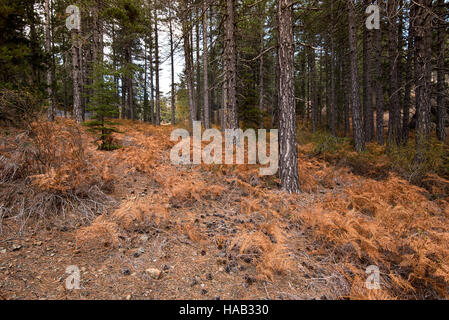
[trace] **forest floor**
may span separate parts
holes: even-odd
[[[121,121],[115,138],[123,147],[112,152],[97,151],[92,135],[81,129],[83,147],[95,174],[108,183],[103,199],[96,198],[94,217],[75,207],[47,216],[32,217],[3,213],[0,241],[0,299],[246,299],[443,298],[448,296],[449,270],[449,181],[433,175],[435,192],[411,184],[391,172],[383,172],[376,178],[358,174],[342,160],[337,164],[310,155],[314,146],[310,144],[300,145],[299,169],[302,194],[290,195],[280,191],[277,177],[259,177],[257,166],[175,165],[170,162],[169,153],[174,143],[170,141],[171,126],[156,127],[142,123]],[[65,194],[61,186],[71,172],[59,176],[57,169],[28,179],[31,188],[39,188]],[[380,289],[370,290],[365,286],[366,268],[374,264],[380,268]],[[68,290],[65,286],[68,266],[77,266],[80,270],[81,290]],[[1,150],[7,152],[8,139],[15,133],[2,134]],[[2,197],[0,209],[12,205]],[[68,120],[61,120],[60,126],[67,126]]]

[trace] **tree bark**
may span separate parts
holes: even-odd
[[[331,59],[330,63],[331,73],[331,95],[330,99],[331,109],[331,120],[330,122],[331,126],[331,131],[333,136],[336,136],[336,113],[335,90],[335,55],[334,32],[334,3],[335,2],[331,1]]]
[[[52,90],[53,82],[53,77],[51,63],[47,63],[46,79],[48,99],[48,103],[47,118],[50,121],[54,121],[55,113],[55,109],[53,95],[53,88]],[[45,0],[45,50],[47,55],[48,61],[51,61],[51,43],[52,39],[51,39],[50,16],[50,0]]]
[[[143,90],[144,88],[143,103],[143,121],[146,122],[148,121],[148,110],[149,106],[148,99],[148,92],[147,88],[148,82],[148,65],[147,48],[147,44],[145,40],[144,47],[144,83]]]
[[[310,73],[311,91],[311,98],[310,96],[311,104],[312,126],[312,132],[315,132],[317,128],[318,122],[318,106],[316,84],[316,71],[315,52],[313,48],[310,48],[309,55],[309,69]]]
[[[202,93],[201,86],[201,75],[200,42],[200,12],[199,8],[197,8],[196,13],[196,20],[199,20],[198,21],[195,25],[195,29],[196,51],[195,49],[196,57],[195,65],[196,77],[196,95],[197,115],[197,120],[201,121],[202,117],[201,98]]]
[[[382,29],[379,30],[375,30],[375,42],[374,40],[375,48],[375,66],[373,69],[373,75],[375,84],[376,98],[376,140],[379,145],[384,145],[384,94],[382,80]]]
[[[346,76],[343,77],[344,95],[344,134],[345,138],[349,133],[350,129],[350,115],[349,117],[351,106],[351,92],[350,79]],[[344,59],[343,66],[344,74],[348,74],[349,70],[347,59]]]
[[[432,38],[431,17],[432,0],[416,0],[414,4],[414,15],[413,24],[415,35],[416,58],[415,75],[415,82],[417,93],[417,124],[416,133],[415,156],[415,163],[423,163],[426,159],[426,154],[429,148],[430,132],[431,89],[431,74]]]
[[[262,3],[260,11],[260,47],[259,70],[259,110],[261,115],[260,124],[262,128],[264,123],[264,121],[263,117],[264,105],[264,57],[263,50],[264,52],[265,25],[264,21],[265,17],[265,8],[264,3]]]
[[[149,37],[149,59],[150,79],[150,115],[151,123],[154,124],[156,123],[154,108],[155,107],[154,100],[154,74],[153,43],[152,31],[150,28]],[[150,11],[150,18],[151,16],[151,9]]]
[[[74,29],[71,31],[72,35],[72,55],[73,89],[73,110],[76,123],[81,123],[83,120],[81,107],[80,94],[80,85],[79,81],[80,75],[79,54],[78,41],[78,32]]]
[[[412,26],[412,22],[410,18],[409,24],[408,33],[408,43],[406,63],[405,72],[405,80],[404,97],[402,131],[402,142],[404,145],[407,144],[409,137],[409,128],[410,114],[411,96],[411,92],[413,80],[412,77],[412,73],[414,54],[414,34]],[[414,15],[410,12],[410,17]]]
[[[155,19],[154,23],[155,27],[154,31],[155,35],[155,66],[156,88],[156,125],[160,125],[161,124],[160,103],[160,91],[159,62],[159,49],[158,28],[158,12],[156,7],[155,9]]]
[[[225,28],[225,39],[224,58],[225,80],[226,84],[224,112],[224,119],[225,129],[235,129],[239,127],[237,110],[236,91],[236,54],[234,28],[234,0],[226,0],[226,10],[227,14]]]
[[[131,69],[130,74],[127,78],[128,83],[127,87],[128,93],[128,117],[133,120],[135,119],[134,108],[134,100],[133,79],[133,73]],[[132,53],[131,48],[129,45],[126,49],[127,55],[127,63],[129,66],[132,62]]]
[[[374,32],[367,29],[368,28],[363,28],[363,107],[364,119],[365,141],[369,142],[373,140],[374,136],[374,121],[373,117],[372,94],[371,72],[372,66],[372,57],[371,59],[372,44],[371,33]],[[363,4],[367,7],[370,4],[371,0],[365,0]]]
[[[350,55],[351,75],[351,90],[352,112],[352,120],[355,149],[358,153],[365,149],[365,143],[360,100],[360,89],[358,71],[358,62],[357,39],[356,17],[355,12],[355,5],[354,0],[347,0],[348,6],[349,34]]]
[[[175,94],[176,94],[175,89],[175,78],[174,57],[174,41],[173,36],[172,15],[172,10],[173,9],[169,8],[169,29],[170,45],[170,49],[171,71],[171,122],[173,126],[176,124],[176,115]]]
[[[283,190],[292,193],[300,193],[300,188],[298,174],[298,156],[296,130],[295,86],[294,81],[294,48],[293,25],[293,10],[289,0],[278,0],[278,6],[277,10],[279,25],[279,55],[280,77],[280,86],[281,90],[280,94],[279,115],[280,154],[279,165],[281,183]]]
[[[387,147],[389,148],[393,142],[394,143],[399,146],[401,139],[401,130],[400,111],[399,98],[400,90],[398,80],[398,51],[397,53],[398,43],[397,26],[396,21],[397,19],[396,14],[398,6],[397,0],[389,0],[387,4],[389,39],[389,54],[390,82],[389,117],[388,136]]]
[[[208,9],[207,0],[203,0],[203,75],[204,83],[203,87],[204,101],[204,125],[206,129],[210,129],[210,116],[209,95],[208,72],[208,15],[207,11]]]
[[[182,18],[182,26],[183,42],[185,62],[185,67],[186,81],[188,92],[188,101],[190,117],[190,123],[192,129],[193,127],[193,122],[196,121],[196,116],[197,112],[194,99],[193,69],[192,53],[191,44],[191,37],[190,22],[188,8],[188,4],[186,0],[183,1],[184,7]]]
[[[445,63],[445,49],[446,37],[445,26],[442,21],[438,21],[437,42],[438,47],[437,54],[437,124],[436,128],[437,138],[441,141],[445,141],[446,137],[446,125],[445,127],[446,114],[447,112],[445,106],[445,73],[444,69]],[[439,18],[444,21],[445,13],[444,0],[438,0],[437,2],[439,14]]]

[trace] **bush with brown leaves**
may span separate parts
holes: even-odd
[[[107,195],[112,189],[112,177],[109,166],[104,159],[100,159],[92,153],[88,152],[87,138],[73,121],[59,119],[53,123],[44,121],[31,123],[27,131],[17,131],[1,136],[0,179],[0,218],[20,218],[24,222],[33,217],[46,218],[51,215],[64,216],[68,211],[77,212],[82,220],[92,220],[95,216],[104,211],[107,205],[111,200]]]

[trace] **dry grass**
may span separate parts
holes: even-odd
[[[443,204],[430,201],[425,197],[426,191],[413,185],[393,175],[387,180],[382,182],[361,179],[360,183],[344,190],[344,194],[330,195],[323,203],[318,203],[312,208],[298,213],[303,223],[313,229],[315,237],[326,246],[333,244],[341,259],[351,266],[351,270],[356,270],[353,282],[357,287],[357,277],[365,278],[363,266],[376,265],[385,273],[383,288],[393,297],[405,298],[418,297],[425,298],[424,294],[432,293],[433,297],[447,297],[449,278],[449,250],[447,246],[449,238],[449,214],[447,203]],[[357,289],[356,297],[361,297],[361,290]]]
[[[95,216],[104,211],[112,199],[105,194],[112,192],[112,182],[114,178],[110,171],[110,167],[106,160],[93,152],[88,146],[88,137],[79,126],[69,120],[59,119],[53,123],[43,121],[31,123],[27,130],[12,130],[9,134],[1,135],[0,180],[0,217],[20,219],[23,223],[33,218],[45,219],[50,216],[65,216],[67,212],[76,212],[82,220],[93,220]]]
[[[97,219],[91,226],[80,230],[77,236],[79,246],[99,246],[110,248],[118,245],[119,233],[156,229],[174,237],[184,236],[194,244],[212,240],[219,248],[226,248],[228,254],[235,254],[248,264],[254,266],[259,279],[271,280],[291,274],[295,265],[295,230],[302,230],[314,242],[315,250],[300,248],[309,255],[326,256],[329,273],[346,280],[352,285],[341,296],[357,299],[447,298],[449,279],[449,250],[447,246],[449,238],[449,209],[447,196],[448,180],[432,175],[428,181],[442,197],[433,200],[426,190],[413,185],[397,176],[391,175],[378,181],[351,173],[351,169],[342,164],[337,168],[326,161],[305,155],[314,148],[313,144],[301,146],[299,164],[302,195],[288,195],[279,191],[277,178],[258,176],[258,166],[197,166],[179,167],[171,165],[168,161],[170,128],[156,128],[146,124],[122,122],[120,126],[124,148],[113,152],[116,161],[131,171],[139,171],[157,183],[157,192],[141,198],[128,199],[114,212]],[[218,234],[211,239],[205,238],[203,229],[195,220],[207,210],[217,210],[226,215],[239,214],[254,221],[239,225],[237,235]],[[370,265],[377,265],[381,271],[381,290],[368,290],[365,286],[365,268]]]
[[[230,249],[238,249],[240,258],[250,262],[256,266],[256,270],[259,275],[259,279],[263,280],[267,279],[272,280],[275,275],[286,275],[289,271],[293,271],[293,260],[290,258],[289,251],[286,245],[286,241],[284,233],[274,222],[261,226],[260,230],[255,231],[251,231],[238,237],[231,242]]]

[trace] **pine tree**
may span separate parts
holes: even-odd
[[[117,97],[115,93],[117,89],[113,78],[114,74],[110,66],[98,63],[94,65],[93,82],[88,88],[93,89],[94,95],[92,96],[89,104],[87,110],[93,113],[91,121],[86,121],[85,125],[89,127],[91,131],[98,134],[99,150],[113,150],[119,148],[119,146],[113,143],[112,134],[113,132],[117,132],[117,129],[113,127],[114,123],[108,119],[118,116],[117,103],[118,105]]]

